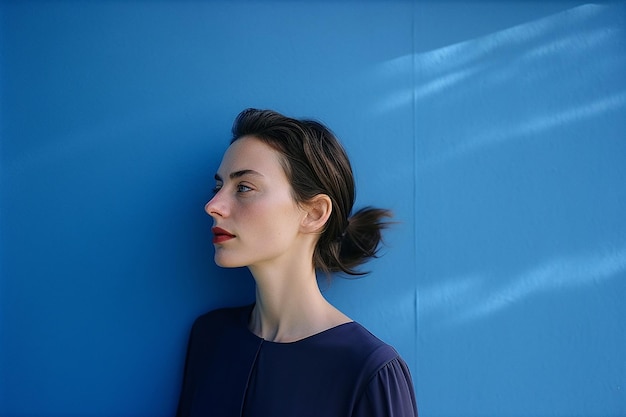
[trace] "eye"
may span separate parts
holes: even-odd
[[[216,184],[214,188],[212,189],[212,193],[215,194],[216,194],[221,190],[222,186],[222,184]]]
[[[244,193],[248,192],[252,190],[252,188],[246,185],[242,184],[238,184],[237,187],[237,192],[240,193]]]

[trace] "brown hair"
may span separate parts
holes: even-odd
[[[282,154],[283,167],[292,187],[295,200],[303,204],[319,194],[326,194],[332,202],[332,213],[316,245],[313,260],[314,267],[324,272],[342,272],[352,275],[364,275],[355,268],[376,255],[381,241],[381,231],[389,224],[383,219],[391,216],[391,212],[384,209],[366,207],[350,215],[355,201],[355,184],[352,170],[347,154],[333,133],[321,123],[313,120],[301,120],[290,118],[271,110],[246,109],[239,114],[233,123],[231,143],[244,136],[254,136]]]

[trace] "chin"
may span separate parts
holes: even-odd
[[[214,261],[217,266],[224,268],[236,268],[244,266],[246,266],[241,264],[241,263],[231,259],[226,259],[223,257],[216,254],[214,258]]]

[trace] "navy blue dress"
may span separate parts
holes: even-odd
[[[392,347],[379,340],[358,323],[352,322],[340,325],[298,341],[289,343],[278,343],[266,341],[249,331],[248,322],[253,306],[215,310],[198,318],[193,325],[189,342],[182,389],[176,417],[267,417],[298,416],[335,417],[418,416],[412,382],[407,365]]]

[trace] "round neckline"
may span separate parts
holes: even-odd
[[[251,331],[249,327],[250,316],[255,305],[254,303],[246,308],[242,316],[243,323],[247,332],[248,333],[255,338],[265,344],[278,345],[292,345],[308,341],[321,336],[338,329],[350,325],[354,325],[359,323],[353,320],[333,326],[329,328],[297,340],[286,342],[280,342],[268,340],[258,335]]]

